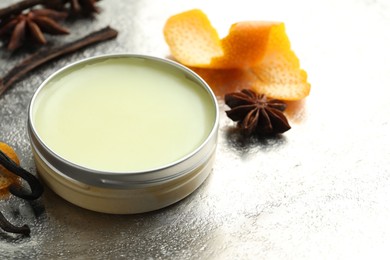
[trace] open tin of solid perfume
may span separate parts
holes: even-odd
[[[141,213],[166,207],[186,197],[199,187],[208,176],[212,168],[217,142],[219,115],[218,103],[211,89],[198,75],[178,63],[164,59],[150,56],[126,54],[115,54],[88,58],[65,67],[55,73],[43,82],[32,98],[29,109],[28,130],[35,162],[41,179],[57,194],[72,203],[84,208],[100,212],[119,214]]]

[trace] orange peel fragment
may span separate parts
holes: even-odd
[[[1,165],[0,166],[0,197],[6,196],[8,192],[9,187],[13,184],[20,184],[20,178],[7,170],[6,168]],[[0,150],[19,166],[20,162],[18,157],[15,151],[8,145],[6,143],[0,142]]]
[[[300,68],[299,60],[291,49],[290,42],[286,33],[284,23],[278,22],[249,21],[236,23],[231,26],[229,33],[225,38],[220,39],[216,30],[212,26],[207,16],[200,9],[193,9],[170,17],[164,27],[164,36],[173,57],[179,62],[189,67],[199,74],[213,89],[219,95],[245,88],[251,88],[272,98],[287,100],[300,100],[310,94],[310,85],[307,81],[307,73]]]
[[[169,46],[172,54],[178,61],[188,66],[205,67],[209,67],[212,57],[223,55],[219,37],[217,31],[212,26],[206,15],[200,10],[195,9],[172,16],[167,21],[164,28],[164,33],[165,39]]]

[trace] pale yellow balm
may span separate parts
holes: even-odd
[[[186,77],[184,73],[159,63],[137,58],[111,58],[104,60],[98,60],[88,64],[80,64],[58,74],[44,85],[37,96],[32,111],[32,121],[38,136],[49,149],[69,162],[91,169],[112,172],[130,172],[151,170],[169,165],[194,152],[206,139],[214,127],[216,113],[213,101],[206,89]]]

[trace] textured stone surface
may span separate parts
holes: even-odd
[[[216,163],[212,174],[198,190],[183,201],[160,211],[139,215],[115,216],[96,213],[81,209],[66,202],[48,189],[40,201],[30,204],[14,198],[0,202],[0,210],[16,223],[28,223],[32,229],[31,238],[22,238],[0,232],[0,259],[20,258],[55,259],[85,258],[112,259],[324,259],[389,258],[388,242],[390,238],[390,118],[389,86],[390,82],[390,34],[390,3],[384,0],[311,1],[307,0],[249,1],[163,1],[153,0],[132,1],[107,0],[98,2],[103,12],[94,20],[77,21],[68,25],[73,34],[52,41],[66,41],[108,24],[121,32],[116,40],[95,46],[53,62],[28,74],[0,99],[0,140],[12,144],[20,155],[24,167],[36,173],[26,132],[27,107],[33,92],[46,77],[66,64],[93,55],[122,52],[147,54],[166,57],[169,52],[162,35],[163,23],[171,15],[194,7],[204,9],[223,36],[232,22],[243,20],[284,20],[293,47],[309,75],[313,91],[304,104],[296,109],[291,124],[293,128],[280,138],[262,139],[243,139],[223,113],[225,107],[221,104],[221,123]],[[23,54],[11,56],[0,49],[0,76],[21,58]],[[0,7],[15,1],[2,0]]]

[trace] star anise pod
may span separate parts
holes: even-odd
[[[89,15],[100,12],[96,5],[97,0],[68,0],[70,3],[70,9],[72,14],[79,15]]]
[[[225,95],[225,103],[232,109],[227,111],[226,112],[228,117],[238,123],[238,127],[242,129],[244,133],[248,135],[252,134],[265,135],[283,133],[291,128],[286,117],[284,116],[283,112],[286,108],[286,104],[279,100],[273,99],[269,100],[264,94],[259,94],[252,90],[244,89],[240,92],[230,93]]]
[[[60,20],[67,17],[67,12],[60,12],[49,9],[34,9],[27,12],[28,13],[23,13],[13,17],[3,24],[0,25],[0,37],[10,34],[10,39],[8,43],[7,50],[13,51],[21,47],[24,43],[28,43],[27,39],[31,38],[35,42],[41,44],[46,44],[47,41],[43,33],[53,34],[54,35],[67,34],[70,32],[65,28],[55,21]]]

